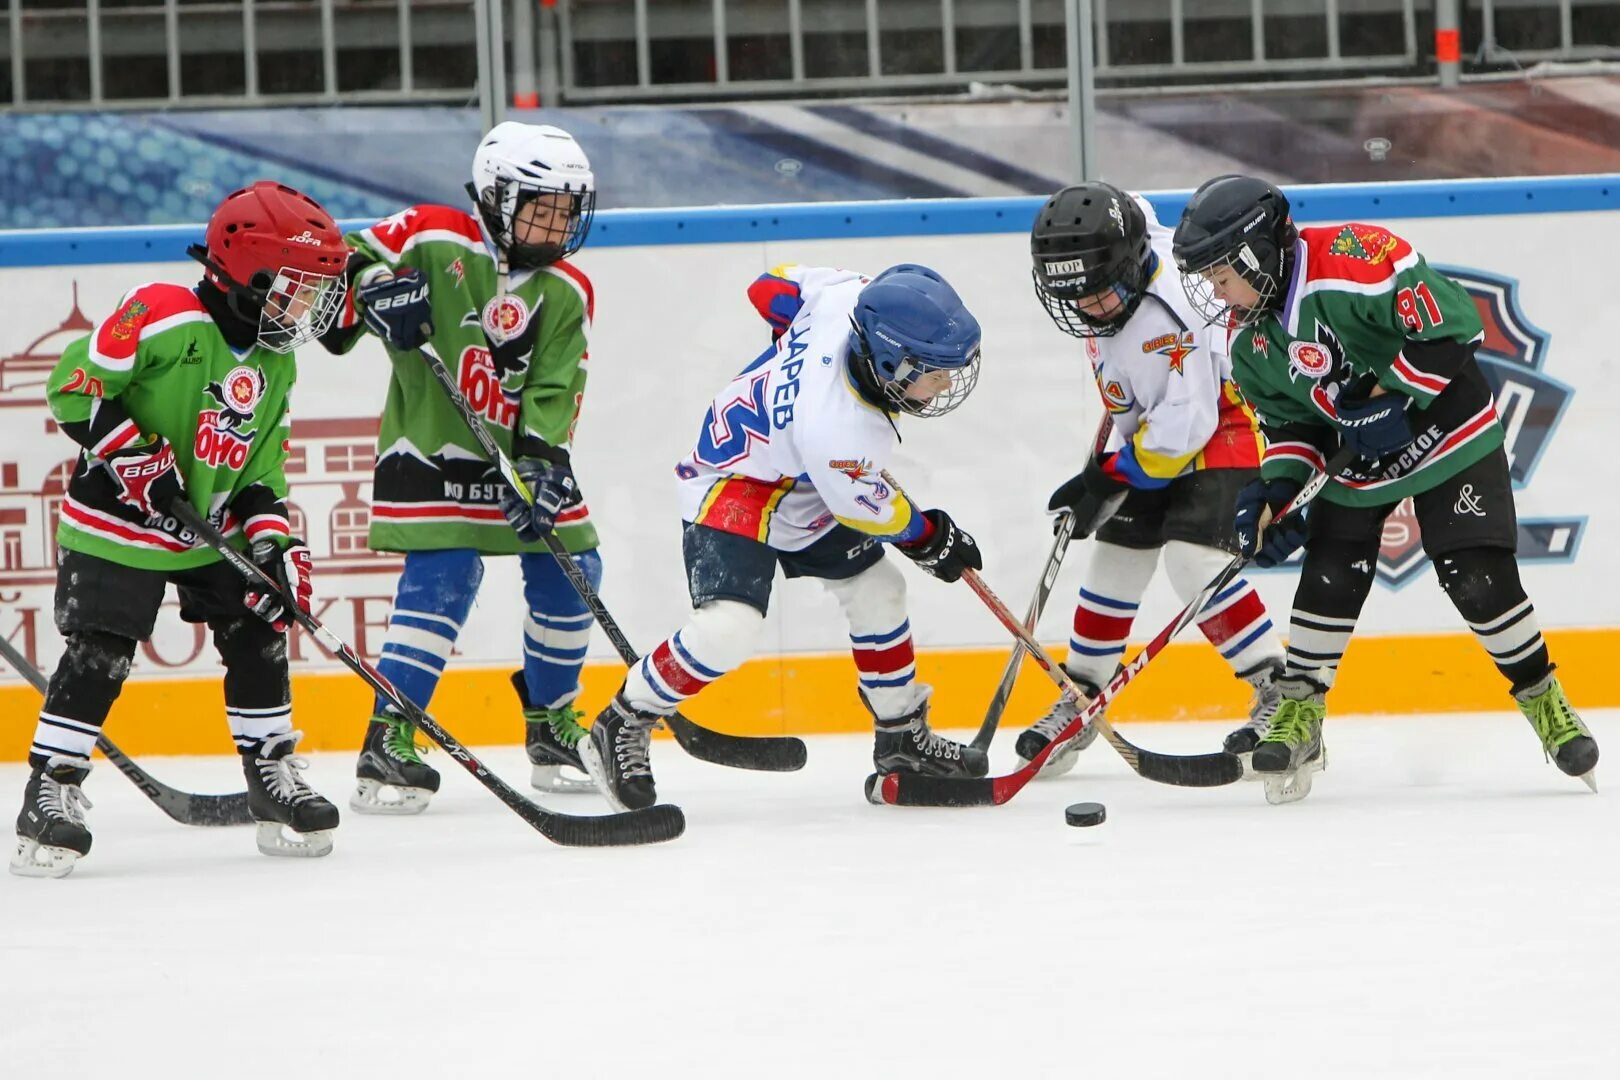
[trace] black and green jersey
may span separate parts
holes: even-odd
[[[431,343],[502,450],[510,454],[527,439],[566,449],[571,443],[586,381],[588,334],[595,304],[591,284],[581,271],[565,261],[540,269],[511,272],[505,294],[499,292],[496,263],[473,216],[447,207],[422,204],[347,237],[357,252],[390,269],[409,267],[421,272],[428,284],[434,324]],[[392,374],[380,427],[369,542],[373,549],[396,551],[471,548],[490,555],[545,550],[544,545],[520,543],[499,509],[502,483],[419,353],[389,351]],[[484,326],[507,331],[532,319],[542,320],[528,367],[497,379]],[[577,497],[558,514],[556,534],[572,552],[594,549],[598,541],[585,503]],[[352,267],[356,281],[370,268],[363,263]],[[346,323],[355,326],[360,313],[350,310]]]
[[[1385,390],[1413,398],[1407,415],[1415,439],[1405,450],[1382,458],[1375,471],[1351,471],[1324,487],[1321,498],[1347,506],[1391,504],[1441,483],[1501,446],[1504,437],[1488,384],[1469,346],[1482,339],[1482,323],[1473,301],[1460,285],[1433,269],[1407,242],[1377,226],[1349,224],[1300,230],[1284,308],[1235,333],[1230,343],[1234,380],[1259,417],[1268,445],[1261,469],[1265,478],[1288,476],[1303,482],[1324,466],[1339,444],[1335,405],[1339,391],[1370,372]]]
[[[257,347],[233,350],[195,292],[180,285],[156,283],[136,287],[92,334],[68,345],[47,382],[47,402],[60,427],[83,448],[62,506],[57,538],[61,547],[141,569],[178,570],[208,564],[221,558],[210,546],[189,544],[190,536],[172,516],[145,515],[118,500],[119,485],[101,463],[106,456],[155,434],[168,440],[190,504],[236,540],[288,536],[285,469],[290,423],[288,400],[296,375],[295,358]]]

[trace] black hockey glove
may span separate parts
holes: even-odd
[[[244,595],[244,605],[278,632],[285,632],[295,619],[285,606],[289,597],[299,610],[307,614],[311,609],[312,585],[312,560],[310,551],[303,540],[293,536],[284,544],[268,539],[257,540],[249,550],[250,559],[277,583],[279,590],[273,593],[250,584]]]
[[[409,351],[420,347],[433,333],[433,325],[428,283],[420,272],[413,268],[405,268],[391,275],[380,275],[356,289],[355,298],[362,305],[367,326],[390,347],[397,351]]]
[[[1236,501],[1234,528],[1242,554],[1250,558],[1258,567],[1269,568],[1281,564],[1306,542],[1307,534],[1303,507],[1279,519],[1274,517],[1303,489],[1299,482],[1284,477],[1271,480],[1253,480],[1240,491]],[[1261,520],[1265,511],[1273,518],[1262,528]]]
[[[1342,394],[1335,403],[1337,422],[1343,443],[1369,462],[1403,449],[1412,441],[1413,435],[1406,416],[1406,409],[1412,399],[1401,393],[1385,393],[1376,397],[1351,389]]]
[[[558,512],[575,497],[577,487],[568,452],[560,448],[544,447],[545,457],[525,456],[514,460],[514,467],[533,497],[533,503],[525,502],[518,493],[508,487],[501,498],[501,509],[522,542],[535,544],[554,529]]]
[[[498,381],[504,381],[509,374],[525,371],[530,363],[541,325],[540,311],[536,309],[530,316],[527,323],[512,337],[497,343],[490,337],[491,359]]]
[[[160,435],[150,435],[138,443],[112,453],[104,460],[118,487],[117,499],[150,517],[154,513],[166,513],[173,501],[185,495],[171,444]]]
[[[1075,523],[1070,541],[1088,537],[1114,514],[1129,492],[1129,485],[1115,479],[1107,474],[1100,459],[1092,457],[1082,472],[1064,483],[1050,497],[1047,509],[1051,513],[1071,512]],[[1054,521],[1054,534],[1058,527]]]
[[[897,549],[930,575],[947,582],[955,582],[960,579],[965,569],[981,570],[983,565],[981,553],[973,537],[954,523],[947,513],[938,509],[929,509],[922,514],[932,524],[932,531],[926,540],[907,544],[896,544]]]

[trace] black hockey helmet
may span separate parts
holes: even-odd
[[[1291,219],[1288,199],[1277,187],[1259,178],[1228,174],[1211,179],[1198,188],[1184,210],[1174,234],[1173,251],[1188,299],[1197,311],[1212,324],[1228,315],[1228,306],[1217,298],[1209,274],[1228,265],[1260,295],[1254,308],[1231,308],[1232,325],[1248,325],[1283,303],[1297,231]]]
[[[1127,321],[1141,301],[1147,283],[1152,252],[1145,213],[1132,197],[1107,183],[1089,182],[1064,188],[1052,196],[1038,212],[1031,234],[1032,275],[1035,291],[1055,324],[1067,333],[1081,338],[1113,335]],[[1125,306],[1106,320],[1089,316],[1078,308],[1077,300],[1113,289]]]

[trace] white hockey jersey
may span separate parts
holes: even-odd
[[[1119,452],[1107,461],[1108,473],[1138,488],[1161,488],[1186,471],[1205,468],[1258,468],[1263,449],[1257,422],[1232,381],[1224,327],[1206,326],[1186,299],[1171,251],[1172,231],[1160,225],[1147,201],[1137,198],[1147,218],[1156,267],[1140,303],[1124,326],[1112,336],[1084,340],[1103,399],[1116,425],[1106,449]]]
[[[898,440],[890,418],[858,395],[846,367],[850,321],[858,295],[870,279],[852,271],[784,265],[757,279],[748,294],[777,336],[774,345],[743,370],[712,400],[693,451],[676,466],[683,519],[757,540],[781,551],[801,551],[839,522],[886,541],[907,541],[921,536],[926,524],[920,512],[879,477]]]

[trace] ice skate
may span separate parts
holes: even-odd
[[[1078,702],[1067,693],[1060,697],[1043,717],[1019,735],[1015,745],[1020,767],[1028,764],[1066,727],[1085,709],[1085,702]],[[1054,751],[1045,762],[1037,778],[1051,778],[1063,775],[1071,770],[1080,751],[1086,749],[1096,739],[1097,731],[1095,723],[1087,722],[1076,735]],[[1083,679],[1074,679],[1089,701],[1099,693],[1098,688]]]
[[[1303,799],[1310,793],[1314,774],[1325,768],[1327,757],[1321,729],[1326,712],[1323,687],[1308,679],[1283,677],[1275,681],[1282,698],[1270,722],[1269,730],[1260,739],[1252,754],[1252,766],[1263,782],[1268,803],[1278,805]]]
[[[1252,754],[1269,729],[1270,723],[1282,701],[1282,695],[1275,682],[1283,674],[1283,666],[1280,662],[1269,661],[1248,672],[1241,673],[1238,677],[1251,684],[1254,690],[1249,709],[1249,718],[1246,723],[1226,736],[1223,746],[1224,751],[1239,757],[1243,764],[1245,779],[1257,778],[1252,763]]]
[[[422,761],[415,740],[415,727],[407,720],[390,711],[371,718],[356,769],[357,786],[349,801],[350,808],[358,813],[404,815],[422,813],[441,784],[437,770]]]
[[[1598,746],[1587,727],[1570,705],[1552,667],[1545,676],[1528,687],[1513,693],[1519,708],[1535,730],[1546,756],[1565,774],[1580,779],[1593,791],[1597,790],[1595,769],[1599,756]]]
[[[332,850],[331,831],[338,825],[339,817],[336,807],[309,787],[300,774],[308,765],[307,760],[292,753],[303,732],[294,731],[268,737],[242,755],[250,812],[258,823],[256,840],[259,850],[266,855],[309,857],[325,856]]]
[[[896,718],[880,718],[874,713],[875,739],[873,759],[876,773],[908,772],[926,775],[977,778],[988,773],[988,756],[985,751],[939,736],[931,730],[927,722],[928,698],[927,690],[912,711]],[[862,699],[870,712],[871,707],[862,691]]]
[[[22,876],[60,878],[71,872],[77,860],[87,854],[91,848],[92,836],[85,823],[84,811],[93,805],[80,789],[92,766],[88,760],[53,754],[43,767],[33,768],[25,788],[23,805],[17,820],[17,843],[10,864],[10,872]]]
[[[539,791],[549,793],[582,793],[597,790],[585,769],[578,746],[587,736],[587,730],[576,722],[585,715],[568,704],[553,709],[537,709],[529,703],[523,671],[512,674],[511,680],[521,702],[526,725],[525,747],[531,766],[531,786]]]
[[[651,733],[663,720],[658,714],[636,710],[619,693],[598,716],[584,739],[579,743],[580,757],[596,788],[615,809],[624,811],[651,807],[656,801],[656,789],[649,758]]]

